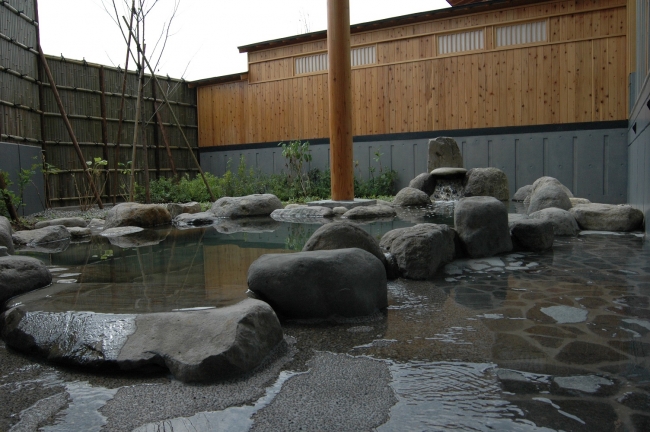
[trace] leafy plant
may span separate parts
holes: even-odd
[[[90,173],[92,180],[95,185],[100,196],[103,194],[108,175],[104,177],[104,175],[108,162],[100,157],[96,157],[92,159],[94,160],[86,161],[86,170]],[[82,184],[77,183],[76,177],[73,173],[72,179],[79,198],[79,203],[81,210],[89,210],[97,201],[94,195],[91,186],[84,175]]]
[[[309,178],[308,173],[305,172],[305,165],[311,162],[312,158],[309,141],[303,143],[299,140],[291,141],[287,144],[280,142],[278,146],[282,147],[282,154],[287,160],[286,165],[289,171],[289,182],[294,185],[299,185],[303,196],[307,196],[309,187]]]

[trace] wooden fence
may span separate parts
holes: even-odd
[[[34,0],[0,1],[0,140],[41,147],[45,162],[59,170],[56,174],[48,175],[46,193],[53,206],[75,205],[80,199],[78,191],[85,189],[84,167],[77,156],[58,109],[51,88],[38,59],[38,17]],[[122,132],[119,141],[117,135],[123,76],[121,69],[53,56],[46,56],[65,109],[86,160],[90,161],[98,157],[107,161],[110,178],[102,177],[103,188],[102,199],[107,202],[120,199],[122,187],[129,179],[119,171],[131,160],[138,76],[136,72],[128,70]],[[164,144],[165,134],[168,141],[174,166],[179,175],[186,173],[194,174],[197,169],[167,106],[163,104],[162,96],[150,76],[145,75],[143,110],[146,124],[144,130],[148,156],[148,167],[151,179],[172,176],[172,167]],[[198,140],[195,90],[189,89],[183,80],[159,77],[182,128],[192,147],[196,149]],[[144,149],[138,144],[136,155],[137,183],[144,184]],[[160,116],[155,115],[158,108]]]

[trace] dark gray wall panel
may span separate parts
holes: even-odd
[[[12,183],[10,190],[16,194],[19,194],[18,173],[23,169],[31,169],[32,165],[36,164],[41,165],[41,148],[32,146],[23,145],[8,143],[0,143],[0,170],[7,172]],[[18,209],[19,214],[23,215],[27,215],[44,210],[44,203],[45,197],[43,176],[39,168],[31,179],[33,183],[26,185],[24,190],[23,199],[25,205]]]
[[[573,148],[573,136],[568,134],[561,134],[556,137],[546,138],[543,139],[544,153],[544,175],[554,177],[572,190],[574,186],[574,175],[573,171],[574,163],[573,159],[574,155]]]
[[[627,201],[627,169],[628,165],[627,132],[622,129],[565,132],[518,133],[495,135],[456,137],[462,152],[466,168],[494,166],[504,171],[508,177],[511,195],[522,186],[533,183],[536,179],[545,175],[556,177],[577,195],[596,202],[623,203]],[[379,164],[374,153],[380,152],[381,166],[385,169],[392,169],[398,172],[397,190],[406,187],[412,178],[426,170],[428,151],[428,139],[410,139],[404,140],[366,141],[354,143],[355,176],[369,178],[369,167],[375,167],[375,173],[379,173]],[[267,172],[271,163],[273,167],[273,172],[278,173],[285,169],[285,160],[279,148],[272,147],[240,151],[211,149],[202,151],[202,163],[215,174],[221,175],[225,172],[227,158],[233,158],[232,169],[236,169],[240,154],[245,154],[255,167]],[[329,146],[325,144],[311,145],[312,159],[309,168],[329,169]],[[637,170],[643,170],[644,158],[630,158]],[[204,161],[211,155],[218,155],[217,163]]]
[[[509,184],[509,188],[511,196],[517,191],[516,177],[516,160],[515,143],[513,139],[509,138],[503,138],[494,139],[494,137],[487,137],[486,139],[488,147],[488,165],[494,167],[498,168],[504,172],[508,178]]]
[[[513,137],[515,142],[516,168],[516,188],[531,184],[538,178],[544,176],[544,158],[543,143],[541,134],[534,134],[539,136],[533,136],[530,134],[523,134],[520,136]],[[517,191],[511,191],[512,194]],[[570,188],[572,186],[566,185]]]

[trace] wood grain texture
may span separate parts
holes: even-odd
[[[626,42],[627,14],[625,0],[572,0],[550,2],[355,34],[350,37],[352,46],[376,43],[378,63],[352,68],[353,135],[366,135],[490,127],[569,123],[626,119],[628,51]],[[237,144],[323,138],[328,136],[329,108],[327,72],[293,76],[294,57],[326,50],[325,41],[317,41],[249,53],[249,80],[198,88],[199,146],[206,147]],[[496,26],[547,18],[547,41],[538,43],[495,47]],[[437,51],[437,36],[446,32],[485,28],[485,46],[484,50],[440,56]]]

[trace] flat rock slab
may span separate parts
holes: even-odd
[[[37,289],[47,286],[52,282],[52,276],[50,272],[42,262],[35,258],[20,256],[8,256],[4,257],[0,257],[0,310],[3,309],[3,303],[10,298]]]
[[[385,270],[380,260],[370,253],[360,248],[303,252],[288,254],[271,254],[263,255],[250,266],[248,272],[248,281],[249,289],[262,299],[270,304],[277,313],[287,318],[306,319],[324,319],[336,317],[350,318],[371,315],[387,307],[387,279]]]
[[[81,217],[73,217],[71,218],[61,218],[43,221],[38,222],[33,226],[37,229],[57,225],[61,225],[67,227],[86,227],[89,223]]]
[[[173,224],[180,227],[189,226],[202,226],[211,225],[219,219],[212,212],[208,211],[209,212],[186,213],[182,213],[177,215],[173,220]]]
[[[0,246],[6,247],[9,254],[14,254],[14,246],[12,236],[12,228],[9,220],[5,216],[0,216]]]
[[[217,217],[224,218],[236,218],[256,216],[269,216],[274,210],[283,208],[281,201],[275,195],[269,194],[255,194],[241,197],[224,197],[219,199],[212,205],[211,210]]]
[[[68,230],[62,225],[57,225],[53,226],[50,226],[38,229],[19,231],[13,234],[13,242],[18,245],[24,245],[31,246],[54,242],[58,242],[62,240],[70,239],[71,236]]]
[[[127,235],[144,231],[144,228],[139,227],[135,226],[125,226],[123,227],[118,227],[105,229],[100,235],[106,237],[117,237]]]
[[[322,206],[331,208],[340,207],[344,207],[348,209],[354,208],[360,206],[368,206],[376,204],[376,200],[368,199],[355,199],[353,200],[345,200],[341,201],[333,200],[322,200],[310,202],[307,203],[308,206]]]
[[[349,210],[342,215],[342,217],[350,219],[364,219],[387,218],[395,217],[397,213],[391,206],[383,205],[376,205],[372,206],[357,207]]]
[[[8,345],[22,352],[38,355],[52,361],[72,365],[95,367],[111,366],[124,370],[156,367],[165,367],[179,380],[186,382],[211,382],[242,374],[256,368],[270,352],[282,341],[283,335],[278,319],[268,304],[252,299],[247,299],[235,305],[217,309],[132,315],[120,314],[102,314],[86,312],[61,312],[29,311],[17,306],[5,312],[0,318],[3,324],[2,337]]]
[[[582,229],[589,230],[604,231],[627,232],[640,229],[643,225],[643,213],[639,210],[628,205],[621,205],[599,204],[591,203],[593,204],[581,204],[574,207],[569,210],[575,218]]]
[[[399,191],[395,197],[392,205],[402,207],[415,206],[425,206],[431,204],[431,200],[427,194],[421,190],[409,187],[406,187]]]
[[[384,235],[380,243],[381,247],[389,251],[396,261],[401,275],[406,278],[419,280],[433,278],[439,267],[453,260],[455,253],[455,232],[446,225],[431,224],[427,223],[390,231]]]
[[[104,226],[105,229],[116,227],[133,226],[147,228],[170,224],[172,219],[170,214],[165,205],[159,204],[143,204],[129,202],[119,204],[110,209],[107,214]]]
[[[224,234],[232,234],[241,232],[252,233],[274,232],[276,230],[281,227],[281,223],[269,217],[248,217],[244,218],[228,219],[219,218],[214,226],[217,232]]]
[[[307,206],[303,207],[297,207],[274,210],[270,215],[274,220],[291,222],[298,221],[302,219],[319,218],[330,218],[334,216],[333,209],[329,207],[319,206]]]
[[[465,177],[468,170],[464,168],[442,167],[434,169],[429,174],[435,178],[454,178]]]
[[[454,211],[454,221],[456,231],[469,257],[474,258],[487,257],[512,250],[512,243],[508,223],[508,214],[505,205],[494,197],[481,196],[464,198],[457,202]]]

